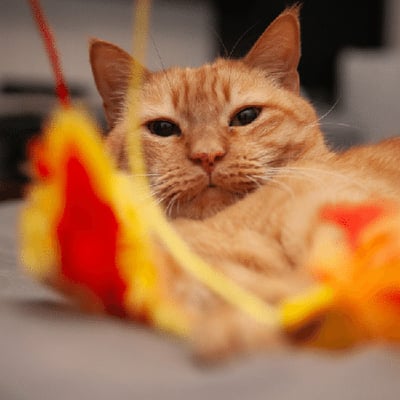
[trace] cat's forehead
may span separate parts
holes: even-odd
[[[213,93],[218,89],[223,91],[227,97],[229,91],[231,94],[238,90],[242,91],[246,88],[256,88],[264,78],[260,72],[249,68],[239,61],[221,59],[211,64],[206,64],[196,68],[172,68],[160,73],[158,83],[162,83],[168,91],[182,93],[189,90],[199,95],[205,95]]]
[[[155,73],[144,87],[144,101],[151,106],[158,107],[157,111],[167,113],[179,111],[198,113],[200,109],[211,113],[220,113],[224,108],[252,104],[262,103],[273,88],[273,84],[265,76],[262,72],[248,67],[239,61],[220,59],[213,63],[194,68],[173,68]]]

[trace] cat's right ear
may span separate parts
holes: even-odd
[[[300,58],[300,32],[299,15],[300,5],[295,5],[287,9],[278,16],[269,26],[260,37],[245,57],[244,61],[249,65],[263,70],[274,79],[283,87],[291,91],[298,93],[300,87],[299,82],[299,78],[297,70]]]
[[[91,39],[89,52],[90,56],[90,62],[96,86],[100,95],[102,98],[107,122],[110,128],[113,128],[118,120],[120,119],[123,112],[125,99],[128,89],[130,80],[132,76],[133,67],[135,62],[129,54],[112,43],[96,39]],[[143,69],[145,75],[149,73],[146,69]]]

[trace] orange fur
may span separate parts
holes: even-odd
[[[273,303],[309,284],[310,279],[304,266],[318,229],[318,211],[324,203],[351,202],[382,198],[398,199],[400,192],[400,174],[397,167],[400,157],[400,138],[335,154],[325,146],[315,110],[299,93],[297,67],[300,55],[298,8],[294,7],[286,10],[271,24],[246,56],[240,60],[218,59],[214,62],[195,69],[173,68],[157,72],[146,71],[144,84],[140,93],[143,146],[153,192],[178,230],[194,250],[229,276],[268,301]],[[263,346],[271,341],[271,332],[225,304],[176,267],[166,253],[165,263],[176,286],[175,294],[181,302],[197,312],[199,319],[198,330],[192,334],[200,353],[214,356]],[[129,84],[129,65],[134,62],[128,54],[110,43],[94,40],[91,46],[91,61],[96,83],[105,105],[106,114],[111,128],[106,144],[120,167],[127,168],[125,138],[130,132],[125,110],[131,105],[124,95]],[[172,122],[179,126],[181,134],[161,137],[149,132],[148,123],[159,119]],[[245,107],[256,107],[262,111],[251,123],[239,127],[228,123]]]

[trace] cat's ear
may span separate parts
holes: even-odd
[[[96,86],[100,95],[102,98],[107,122],[110,128],[114,127],[123,112],[125,98],[132,75],[133,67],[136,61],[126,52],[113,44],[108,42],[96,39],[91,39],[89,51],[90,57],[90,62]],[[144,79],[150,72],[143,68]]]
[[[283,12],[271,23],[244,58],[244,62],[253,67],[261,68],[274,78],[285,88],[298,93],[300,85],[299,82],[299,76],[297,70],[300,58],[300,38],[299,6],[294,6],[287,9]]]

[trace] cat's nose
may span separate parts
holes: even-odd
[[[218,151],[214,152],[201,152],[193,153],[190,157],[192,160],[200,164],[201,164],[202,168],[209,174],[214,170],[216,162],[220,160],[224,157],[225,153],[225,152],[221,151]]]

